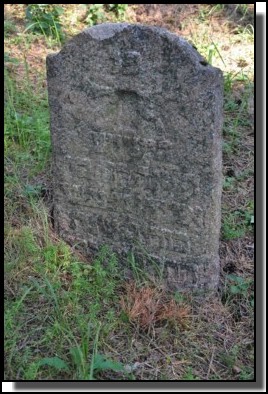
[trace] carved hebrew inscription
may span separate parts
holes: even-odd
[[[213,288],[217,285],[219,269],[218,249],[220,224],[222,95],[222,76],[221,71],[204,63],[203,58],[183,39],[160,28],[125,24],[103,24],[86,30],[74,38],[57,54],[47,57],[48,83],[53,151],[54,201],[55,226],[59,234],[68,242],[81,244],[87,254],[105,244],[123,256],[132,251],[141,255],[140,250],[144,250],[159,264],[164,264],[167,284],[175,288]]]

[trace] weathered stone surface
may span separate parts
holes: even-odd
[[[80,243],[86,252],[97,249],[100,245],[107,244],[115,251],[122,253],[143,248],[157,261],[165,264],[167,285],[176,288],[214,288],[218,281],[219,265],[218,251],[220,224],[221,178],[222,79],[221,71],[208,65],[195,49],[181,38],[163,29],[147,26],[124,24],[104,24],[87,29],[75,37],[58,53],[47,57],[47,70],[53,152],[54,202],[54,218],[56,229],[63,238],[73,244]]]

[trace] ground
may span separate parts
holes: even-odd
[[[33,31],[33,20],[27,22],[25,18],[26,4],[5,4],[5,269],[5,380],[92,380],[250,380],[254,379],[254,165],[254,64],[254,4],[230,4],[134,4],[112,10],[81,5],[60,5],[64,12],[58,15],[63,28],[53,29],[54,33]],[[47,54],[58,51],[63,43],[88,25],[102,21],[124,21],[162,26],[188,39],[212,65],[221,68],[224,73],[223,176],[222,223],[220,254],[221,264],[221,281],[217,294],[208,294],[205,298],[195,293],[171,293],[161,288],[161,275],[156,272],[154,279],[146,277],[144,270],[137,265],[133,256],[127,261],[132,281],[120,271],[117,256],[104,248],[90,261],[57,237],[51,219],[51,153],[47,97],[45,60]],[[58,34],[61,29],[64,34],[63,38]]]

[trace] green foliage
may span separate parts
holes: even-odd
[[[237,361],[239,349],[238,346],[234,345],[229,351],[222,354],[220,354],[220,359],[223,364],[230,369],[232,369],[236,363]]]
[[[245,280],[243,277],[232,274],[231,274],[227,276],[227,281],[229,289],[230,294],[233,296],[235,295],[243,297],[247,297],[247,296],[252,284],[252,280]],[[251,303],[253,307],[254,302],[251,302]]]
[[[208,15],[217,14],[221,12],[225,9],[226,5],[227,4],[215,4],[208,13]]]
[[[123,20],[125,18],[125,14],[128,6],[127,4],[92,4],[89,8],[87,14],[86,23],[90,25],[91,26],[104,22],[107,18],[110,19],[108,13],[111,11],[115,16],[117,21]]]
[[[25,380],[36,380],[39,368],[39,363],[37,362],[32,362],[26,367],[24,371],[23,378]]]
[[[63,40],[64,36],[62,30],[62,25],[60,22],[60,16],[63,12],[63,8],[60,6],[52,4],[29,4],[26,10],[26,20],[28,21],[26,30],[30,30],[34,33],[40,33],[45,35],[46,37],[51,36],[59,42]]]
[[[121,19],[125,17],[125,14],[128,7],[128,4],[108,4],[108,8],[109,10],[114,12],[119,19]]]
[[[224,10],[225,12],[231,14],[236,15],[240,17],[239,22],[240,22],[246,18],[250,13],[249,4],[239,4],[235,5],[235,7],[230,8],[230,4],[214,4],[211,9],[208,11],[209,8],[206,8],[204,12],[203,10],[205,16],[215,15],[222,14]]]
[[[22,252],[26,255],[30,256],[34,256],[39,250],[33,231],[30,226],[25,226],[21,228],[19,240],[20,245]]]
[[[239,226],[235,223],[233,214],[228,214],[224,219],[224,221],[222,227],[222,231],[223,239],[227,240],[231,239],[235,239],[241,237],[245,235],[245,231],[243,227]]]
[[[89,377],[88,375],[89,380],[94,380],[95,378],[95,374],[99,373],[106,370],[111,370],[119,372],[120,371],[124,371],[124,365],[118,362],[113,361],[109,360],[104,356],[98,353],[98,346],[100,330],[100,323],[97,329],[94,341],[90,368],[89,371]]]
[[[241,19],[244,19],[245,17],[249,12],[249,4],[237,4],[235,10],[238,14],[242,16]]]
[[[234,78],[232,74],[229,72],[224,74],[224,92],[226,93],[230,93],[232,89],[233,83],[233,78]]]
[[[48,374],[53,377],[57,377],[59,373],[73,373],[73,378],[81,380],[94,380],[96,374],[106,370],[123,371],[123,366],[119,363],[107,359],[104,355],[100,355],[97,346],[100,341],[100,318],[102,322],[102,338],[108,335],[116,323],[116,316],[111,305],[118,297],[116,288],[120,283],[117,258],[106,246],[101,249],[95,261],[89,266],[75,260],[68,245],[62,242],[53,245],[48,239],[48,244],[40,249],[37,244],[38,240],[34,234],[34,230],[26,226],[20,230],[17,241],[20,246],[20,254],[29,261],[30,257],[35,262],[34,275],[30,275],[27,280],[33,285],[24,289],[17,301],[10,303],[5,313],[6,349],[10,354],[9,365],[15,364],[14,356],[19,336],[15,331],[20,329],[17,323],[19,319],[23,319],[23,314],[27,307],[27,302],[37,303],[35,314],[38,316],[38,303],[40,299],[49,311],[49,318],[47,322],[43,311],[40,327],[43,332],[42,341],[47,349],[47,357],[37,362],[30,361],[32,355],[28,355],[22,365],[21,373],[24,378],[35,379],[37,375],[43,376]],[[72,363],[64,361],[66,356],[65,347],[69,346]],[[35,339],[35,329],[29,326],[30,342]],[[64,282],[59,278],[67,278],[69,282],[68,289],[65,290]],[[49,355],[51,342],[56,344],[53,348],[53,354]]]
[[[233,177],[227,177],[229,176],[225,177],[225,179],[223,184],[223,188],[224,190],[229,189],[230,189],[234,186],[235,180],[235,178]]]
[[[188,367],[186,373],[183,375],[182,380],[187,380],[191,381],[196,380],[200,380],[193,372],[191,367]]]
[[[93,368],[96,374],[97,373],[107,370],[112,370],[117,372],[124,371],[124,366],[122,363],[113,361],[112,360],[108,360],[104,355],[100,354],[97,353],[94,358],[94,363],[93,361],[94,366]]]
[[[13,21],[9,20],[4,20],[4,32],[5,36],[7,36],[17,31],[17,29]]]
[[[98,345],[100,329],[100,325],[98,326],[93,344],[92,354],[90,356],[90,350],[89,346],[90,338],[90,325],[88,325],[86,334],[82,337],[82,341],[80,346],[77,342],[76,346],[70,349],[70,354],[72,358],[72,361],[75,366],[76,370],[76,378],[79,380],[95,380],[95,375],[100,372],[108,370],[112,370],[117,372],[124,371],[124,365],[118,362],[113,361],[108,359],[103,355],[98,353],[97,349]],[[62,359],[58,357],[43,358],[39,363],[40,366],[46,365],[51,366],[59,370],[63,370],[67,371],[71,370],[71,365],[69,365]]]
[[[244,41],[251,42],[253,43],[254,41],[254,27],[252,24],[248,24],[244,27],[245,26],[237,26],[235,29],[236,34],[241,34],[239,35],[243,36]]]
[[[19,60],[15,58],[11,57],[10,57],[9,53],[5,52],[4,55],[4,61],[5,65],[7,63],[11,63],[18,64],[19,62]]]
[[[214,57],[216,52],[215,49],[214,45],[212,43],[210,46],[209,44],[208,51],[207,62],[212,65],[213,57]]]
[[[133,276],[136,283],[140,285],[142,285],[144,282],[144,275],[143,271],[140,266],[137,262],[133,253],[129,253],[127,257],[127,261]]]
[[[61,359],[62,358],[56,357],[52,357],[50,358],[45,358],[39,361],[39,366],[43,366],[45,365],[50,366],[57,369],[58,370],[69,370],[69,368],[66,362]]]
[[[182,303],[186,301],[186,297],[185,296],[182,292],[178,291],[175,291],[174,296],[174,300],[178,303]]]
[[[216,55],[218,55],[222,62],[224,66],[226,66],[223,58],[219,50],[217,45],[212,40],[211,42],[207,49],[207,62],[212,65],[213,61],[213,57],[214,59]]]
[[[253,204],[249,201],[245,209],[238,209],[232,212],[228,212],[224,213],[223,217],[222,230],[222,235],[224,239],[233,239],[238,238],[245,235],[247,232],[252,231],[252,224],[254,224],[253,208]],[[224,183],[224,187],[227,188],[233,187],[233,181],[228,180],[228,184]],[[229,178],[227,176],[227,181]]]
[[[91,377],[89,372],[90,368],[90,364],[84,357],[81,347],[77,347],[70,350],[72,357],[74,363],[80,372],[85,368],[86,373],[78,376],[78,380],[95,380],[95,375],[104,371],[111,370],[117,372],[124,372],[125,369],[122,363],[107,359],[104,355],[97,353],[92,361],[93,376]],[[33,363],[32,366],[31,371],[28,372],[29,378],[34,378],[36,375],[38,369],[43,366],[47,366],[52,367],[59,371],[70,371],[71,366],[67,364],[64,360],[58,357],[51,357],[49,358],[45,358],[41,360],[37,363]]]
[[[25,187],[24,191],[26,196],[30,199],[35,199],[39,198],[42,190],[42,185],[36,185],[26,184]]]
[[[233,239],[241,237],[245,235],[245,229],[243,225],[240,224],[242,223],[237,223],[237,217],[238,215],[234,213],[228,213],[224,218],[223,224],[222,227],[222,231],[223,239]]]
[[[129,252],[127,256],[127,263],[133,277],[138,286],[141,286],[146,283],[159,284],[163,282],[164,276],[164,264],[156,261],[151,257],[145,247],[141,243],[137,242],[135,244],[135,253]]]
[[[233,152],[233,148],[232,144],[229,143],[224,141],[223,144],[223,153],[227,155],[231,155]]]
[[[242,369],[241,373],[240,371],[239,379],[242,380],[253,380],[254,378],[254,370],[251,368],[245,367],[247,368]]]
[[[104,21],[105,19],[105,15],[104,10],[103,8],[104,4],[92,4],[89,9],[87,19],[86,17],[86,22],[91,26],[95,25]]]
[[[225,287],[223,293],[222,300],[224,304],[228,304],[231,309],[235,319],[240,320],[242,316],[244,316],[246,310],[252,313],[254,306],[254,301],[253,280],[246,278],[234,274],[230,274],[226,276]]]
[[[26,83],[23,90],[18,90],[10,76],[8,71],[5,69],[5,88],[4,127],[4,140],[6,152],[10,154],[11,147],[16,150],[16,163],[21,166],[21,159],[26,158],[28,166],[32,160],[37,160],[37,170],[42,169],[46,163],[50,153],[50,146],[49,119],[47,98],[41,99],[38,95],[34,93],[30,83]],[[5,54],[5,61],[17,63],[16,59],[9,58],[9,54]]]

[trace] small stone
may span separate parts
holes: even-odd
[[[241,368],[239,368],[239,367],[234,365],[232,369],[233,373],[237,374],[241,373]]]

